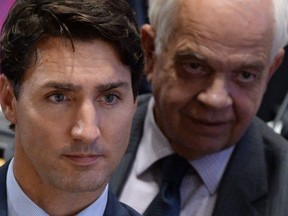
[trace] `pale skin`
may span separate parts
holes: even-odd
[[[146,63],[145,72],[148,79],[151,83],[156,104],[154,110],[156,121],[161,130],[168,139],[173,149],[179,154],[188,159],[196,159],[229,147],[235,145],[245,131],[259,107],[268,82],[271,77],[281,63],[285,52],[281,48],[271,61],[271,50],[273,35],[272,8],[270,0],[261,1],[219,0],[191,1],[179,0],[179,14],[176,18],[176,25],[168,42],[161,53],[155,53],[154,41],[157,31],[150,25],[144,25],[142,29],[142,41],[146,54]]]
[[[126,149],[129,139],[131,124],[136,105],[133,97],[130,70],[122,64],[114,48],[106,42],[97,40],[88,42],[74,41],[75,51],[74,53],[69,40],[57,38],[48,38],[37,45],[37,59],[36,64],[26,71],[20,89],[19,98],[15,98],[10,82],[2,75],[0,79],[1,103],[4,114],[8,120],[16,125],[15,135],[14,174],[20,186],[30,199],[50,215],[74,215],[89,205],[99,197],[105,188],[113,171],[119,163]]]

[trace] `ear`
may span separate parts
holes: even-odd
[[[151,82],[153,69],[154,65],[154,59],[155,55],[154,54],[155,48],[154,46],[155,32],[151,25],[147,24],[144,24],[141,29],[142,42],[142,46],[144,50],[145,56],[145,65],[144,72],[146,76],[148,81]]]
[[[276,55],[272,64],[270,67],[269,71],[268,80],[271,78],[274,73],[275,73],[282,63],[285,55],[285,50],[283,49],[279,49],[279,50]]]
[[[15,105],[16,99],[14,95],[13,88],[10,82],[4,75],[0,75],[0,102],[2,109],[2,111],[7,120],[14,124],[16,123],[16,112]]]

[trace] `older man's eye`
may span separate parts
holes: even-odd
[[[239,73],[238,78],[239,81],[245,83],[253,82],[256,78],[256,75],[250,72],[246,71],[241,71],[243,72]]]
[[[202,77],[207,76],[205,75],[210,74],[211,71],[208,65],[198,60],[184,60],[179,64],[180,66],[178,70],[178,73],[185,79],[194,78],[192,79],[199,77],[199,78]]]
[[[199,63],[192,62],[194,63],[189,63],[188,66],[192,69],[199,69],[201,66],[201,64]]]
[[[203,71],[203,68],[201,64],[197,62],[185,62],[187,63],[183,64],[183,69],[188,72],[192,74],[202,73],[200,72]]]

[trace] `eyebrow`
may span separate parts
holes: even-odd
[[[101,92],[109,91],[113,89],[119,88],[123,88],[128,90],[130,85],[128,84],[130,83],[126,82],[118,81],[120,82],[115,82],[104,84],[103,84],[96,86],[96,89]]]
[[[245,68],[250,69],[248,68],[253,69],[254,69],[259,72],[261,72],[265,69],[265,65],[261,62],[260,61],[258,62],[246,63],[248,64],[243,66],[244,70]]]
[[[184,58],[191,58],[196,59],[205,63],[205,62],[209,62],[208,61],[205,57],[198,53],[194,52],[191,50],[186,50],[177,52],[176,53],[174,57],[174,61],[177,62],[181,61]],[[264,62],[258,61],[250,62],[245,62],[247,63],[243,65],[243,68],[253,68],[258,71],[263,71],[265,67],[263,63]]]
[[[51,81],[53,82],[49,82],[44,85],[44,88],[52,88],[64,91],[75,92],[80,91],[84,88],[78,85],[75,85],[71,83],[65,83],[57,82]],[[95,90],[96,89],[101,92],[109,91],[113,89],[120,88],[129,89],[129,84],[128,82],[124,82],[120,81],[118,82],[114,82],[103,84],[102,84],[95,86]]]
[[[197,59],[202,61],[206,61],[206,58],[198,53],[194,52],[190,50],[186,50],[177,52],[176,53],[174,57],[174,61],[178,61],[182,59],[183,58],[192,58]]]
[[[65,91],[69,91],[73,92],[80,91],[82,88],[81,87],[70,83],[65,83],[52,81],[47,83],[44,86],[44,88],[52,88]]]

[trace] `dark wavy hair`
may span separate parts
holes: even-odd
[[[72,49],[74,50],[73,40],[88,41],[98,39],[106,41],[113,45],[119,56],[122,63],[130,69],[133,93],[135,99],[138,93],[140,78],[143,70],[144,56],[141,46],[139,32],[133,11],[125,0],[28,0],[17,0],[11,9],[3,26],[1,34],[0,65],[0,71],[9,79],[13,86],[14,93],[17,99],[24,73],[35,61],[33,56],[35,56],[37,43],[43,38],[48,37],[64,37],[71,41]]]

